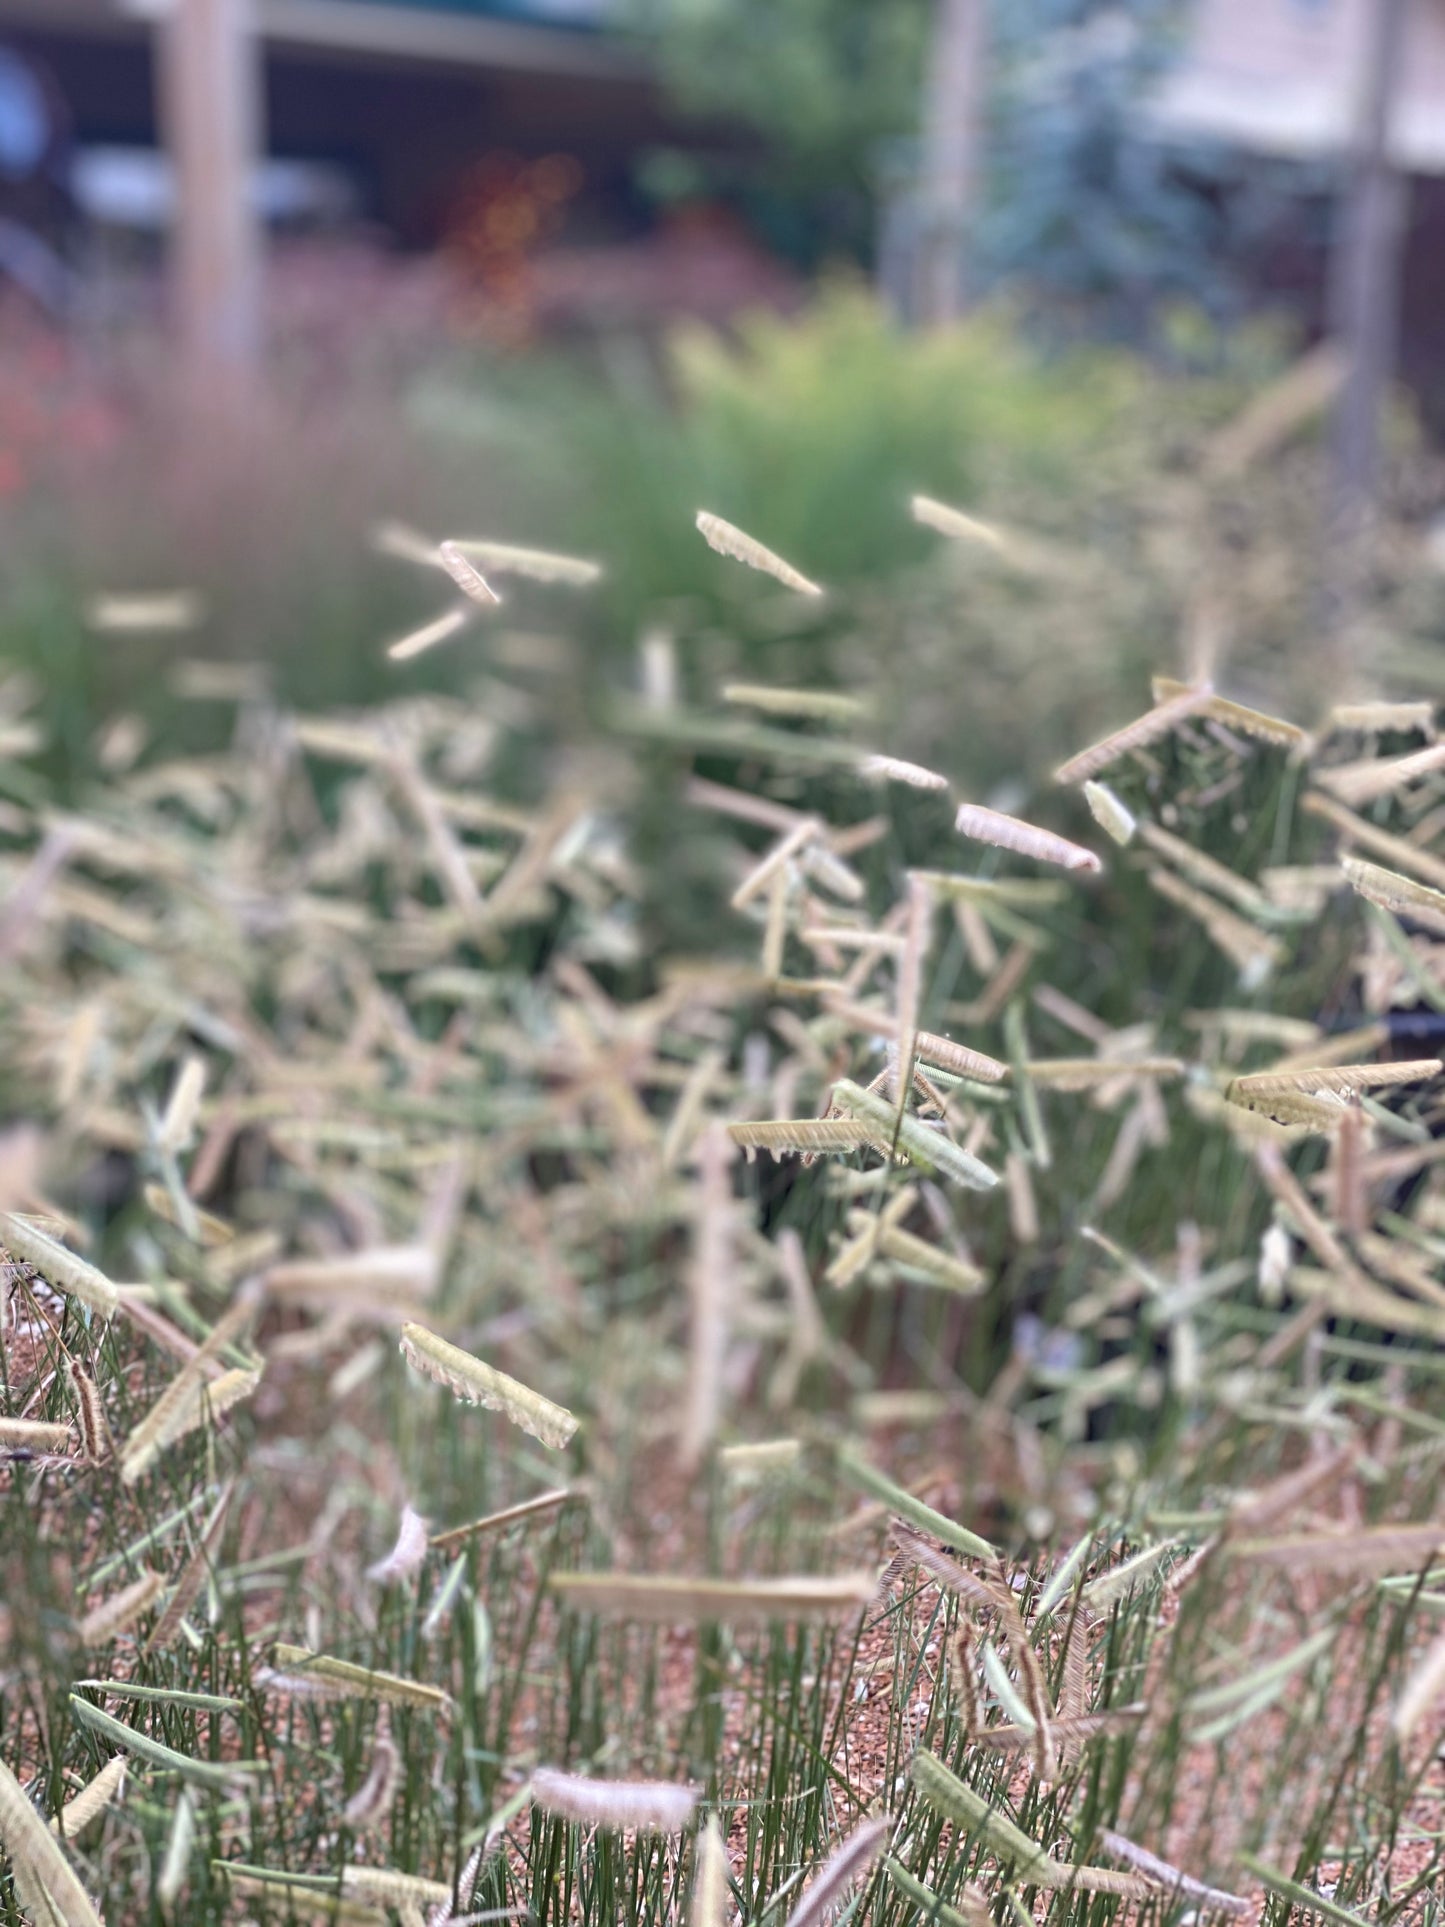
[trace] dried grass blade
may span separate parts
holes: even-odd
[[[552,1449],[563,1449],[577,1430],[576,1416],[502,1372],[486,1364],[418,1324],[409,1322],[402,1327],[400,1346],[403,1355],[417,1371],[448,1389],[461,1401],[499,1411],[514,1424]]]
[[[548,1584],[576,1609],[621,1617],[640,1623],[716,1622],[736,1625],[786,1621],[850,1619],[869,1603],[877,1588],[874,1574],[859,1572],[828,1578],[775,1578],[746,1581],[694,1579],[663,1574],[579,1573],[552,1574]]]
[[[202,1412],[206,1370],[217,1354],[232,1343],[253,1320],[257,1305],[247,1296],[230,1306],[153,1406],[127,1438],[122,1449],[120,1470],[123,1485],[135,1484],[164,1449],[193,1426]]]
[[[1384,831],[1317,791],[1310,791],[1303,798],[1301,804],[1303,810],[1332,824],[1347,839],[1385,858],[1391,866],[1422,879],[1439,890],[1445,890],[1445,863],[1404,838]]]
[[[433,1550],[448,1550],[469,1538],[502,1529],[525,1518],[556,1509],[577,1496],[570,1488],[561,1488],[500,1510],[463,1525],[449,1529],[432,1537],[430,1544]]]
[[[822,588],[794,568],[780,556],[734,525],[707,511],[697,511],[696,526],[708,544],[715,552],[769,575],[798,593],[810,596],[822,596]]]
[[[472,621],[474,612],[469,602],[448,608],[432,620],[408,632],[388,645],[385,653],[391,661],[408,661],[456,635]]]
[[[79,1721],[113,1745],[124,1748],[128,1754],[162,1770],[174,1772],[186,1781],[220,1792],[230,1792],[251,1773],[258,1769],[255,1761],[237,1761],[221,1764],[193,1759],[151,1738],[72,1693],[69,1700],[70,1710]]]

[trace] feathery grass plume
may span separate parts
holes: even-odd
[[[711,1814],[696,1836],[692,1892],[689,1906],[688,1927],[728,1927],[729,1867],[726,1849],[716,1815]]]
[[[595,561],[558,552],[509,544],[487,539],[453,538],[452,546],[463,555],[474,558],[483,570],[496,575],[512,574],[547,583],[557,583],[580,587],[592,586],[603,577],[603,567]]]
[[[399,1349],[415,1370],[452,1392],[459,1400],[501,1412],[511,1422],[552,1449],[563,1450],[576,1432],[578,1421],[572,1413],[416,1323],[407,1322],[402,1329]]]
[[[123,1485],[135,1484],[165,1448],[193,1426],[204,1412],[205,1377],[208,1366],[220,1351],[231,1345],[255,1317],[258,1301],[249,1294],[232,1304],[127,1438],[121,1452],[121,1477]]]
[[[0,1419],[0,1456],[69,1453],[75,1444],[74,1435],[69,1424],[4,1417]]]
[[[1213,696],[1212,688],[1205,682],[1163,702],[1064,762],[1054,772],[1055,781],[1062,784],[1078,784],[1098,773],[1133,750],[1151,744],[1205,709]]]
[[[205,610],[201,599],[194,591],[182,589],[138,594],[112,593],[95,596],[86,604],[85,615],[88,626],[97,631],[119,633],[150,633],[173,632],[193,628],[201,621]]]
[[[1182,874],[1190,876],[1205,888],[1253,916],[1268,915],[1272,909],[1269,900],[1259,887],[1189,843],[1150,820],[1143,820],[1139,826],[1140,838]]]
[[[960,834],[1044,862],[1052,863],[1067,869],[1098,873],[1102,868],[1101,860],[1094,852],[1026,821],[983,806],[964,803],[955,814],[955,829]]]
[[[122,1797],[129,1763],[125,1755],[117,1754],[110,1759],[89,1782],[67,1801],[49,1823],[51,1832],[61,1839],[74,1839],[100,1816],[109,1805]]]
[[[869,1497],[879,1501],[907,1524],[972,1557],[993,1560],[997,1558],[997,1549],[988,1541],[919,1500],[845,1446],[836,1453],[836,1469],[844,1481]]]
[[[956,1894],[957,1906],[946,1902],[924,1883],[919,1880],[891,1855],[885,1862],[885,1871],[896,1892],[928,1921],[939,1927],[991,1927],[992,1919],[991,1901],[981,1886],[976,1881],[966,1881]]]
[[[1410,754],[1388,759],[1371,758],[1315,771],[1315,781],[1345,804],[1357,808],[1367,805],[1445,767],[1445,744],[1436,743]]]
[[[851,1886],[868,1872],[884,1849],[894,1826],[893,1816],[885,1813],[861,1823],[833,1853],[818,1872],[809,1888],[789,1915],[786,1927],[817,1927]]]
[[[950,787],[948,778],[930,769],[912,762],[883,754],[865,754],[860,759],[858,766],[860,776],[866,781],[881,784],[891,781],[922,790],[945,791]]]
[[[1445,1635],[1441,1635],[1431,1645],[1411,1672],[1402,1689],[1393,1714],[1393,1730],[1399,1745],[1407,1744],[1418,1725],[1445,1697]]]
[[[31,1221],[12,1212],[0,1211],[0,1248],[38,1273],[52,1288],[72,1295],[100,1317],[109,1317],[116,1311],[119,1295],[117,1286],[96,1268],[74,1254]]]
[[[812,1620],[849,1620],[865,1607],[876,1593],[876,1576],[860,1571],[833,1577],[793,1577],[732,1581],[697,1579],[668,1574],[635,1575],[616,1572],[553,1572],[547,1583],[574,1609],[621,1617],[639,1623],[716,1622],[735,1625]]]
[[[1340,866],[1354,890],[1368,901],[1396,915],[1408,918],[1438,934],[1445,934],[1445,893],[1378,865],[1346,855],[1340,859]]]
[[[1327,733],[1358,732],[1368,734],[1401,733],[1421,733],[1433,738],[1435,726],[1435,704],[1431,701],[1375,702],[1334,705],[1327,714]]]
[[[251,1397],[258,1388],[264,1373],[264,1366],[231,1368],[208,1382],[203,1380],[194,1389],[194,1394],[184,1409],[175,1414],[166,1443],[174,1444],[208,1421],[214,1423],[235,1407]]]
[[[1314,746],[1309,732],[1294,723],[1214,694],[1202,707],[1201,715],[1233,731],[1294,752],[1305,752]],[[1152,691],[1156,704],[1185,697],[1190,693],[1192,685],[1171,678],[1155,677],[1152,681]]]
[[[909,1775],[920,1798],[939,1815],[981,1838],[986,1847],[1000,1862],[1012,1867],[1011,1880],[1053,1891],[1068,1888],[1083,1892],[1106,1893],[1132,1899],[1147,1899],[1156,1889],[1138,1876],[1120,1874],[1112,1870],[1058,1860],[933,1755],[922,1750],[914,1755]]]
[[[1341,1571],[1358,1577],[1370,1573],[1411,1572],[1429,1563],[1445,1545],[1445,1523],[1435,1522],[1418,1525],[1389,1525],[1323,1534],[1305,1534],[1262,1539],[1240,1539],[1228,1541],[1230,1556],[1289,1572]]]
[[[9,1767],[0,1759],[0,1849],[8,1856],[16,1897],[43,1927],[104,1927],[101,1918],[56,1839],[37,1812]]]
[[[1009,1066],[986,1054],[941,1035],[918,1029],[914,1034],[916,1055],[930,1065],[968,1079],[986,1082],[999,1082],[1009,1075]],[[850,1026],[878,1036],[889,1037],[896,1034],[897,1022],[886,1014],[846,1000],[827,998],[824,1003],[828,1013]]]
[[[1139,827],[1138,820],[1111,788],[1095,780],[1086,780],[1083,785],[1083,792],[1091,814],[1110,837],[1122,847],[1130,843]]]
[[[165,1585],[162,1575],[147,1567],[136,1580],[90,1610],[77,1623],[77,1633],[83,1645],[102,1646],[128,1627],[152,1605]]]
[[[689,1827],[700,1793],[696,1787],[663,1782],[610,1781],[539,1767],[531,1775],[532,1798],[546,1813],[573,1824],[649,1834],[677,1834]]]
[[[1253,987],[1263,982],[1284,956],[1283,946],[1276,939],[1261,932],[1209,896],[1159,866],[1150,866],[1145,874],[1154,889],[1194,917],[1214,944],[1236,965],[1242,985]]]
[[[695,520],[697,528],[713,551],[771,576],[799,594],[820,596],[824,593],[820,586],[803,575],[775,553],[734,525],[707,511],[698,511]]]
[[[467,1539],[502,1529],[526,1518],[558,1508],[578,1496],[569,1488],[560,1488],[521,1502],[433,1536],[430,1543],[433,1550],[448,1550]]]
[[[174,1772],[186,1782],[230,1794],[250,1775],[260,1770],[260,1763],[250,1760],[216,1763],[195,1759],[157,1741],[113,1716],[72,1692],[69,1696],[70,1711],[78,1721],[112,1745],[120,1747],[133,1757],[165,1771]]]
[[[374,1583],[385,1584],[414,1575],[424,1561],[428,1548],[427,1521],[408,1504],[403,1507],[396,1542],[387,1557],[367,1569],[367,1578]]]
[[[1099,1839],[1104,1848],[1149,1880],[1168,1890],[1172,1895],[1186,1897],[1198,1902],[1205,1909],[1238,1917],[1253,1914],[1253,1903],[1247,1899],[1202,1883],[1116,1832],[1106,1828],[1100,1830]]]
[[[998,1181],[996,1173],[940,1131],[933,1131],[910,1113],[896,1113],[893,1106],[849,1080],[840,1078],[833,1087],[833,1101],[869,1127],[874,1143],[886,1153],[889,1147],[926,1173],[936,1173],[966,1187],[979,1190],[991,1189]]]
[[[366,1831],[380,1825],[388,1817],[400,1785],[402,1766],[400,1754],[391,1736],[389,1715],[383,1706],[373,1742],[371,1763],[364,1781],[343,1809],[344,1824],[356,1831]]]
[[[1080,1605],[1096,1615],[1102,1615],[1127,1596],[1136,1585],[1151,1578],[1156,1569],[1179,1545],[1178,1539],[1168,1538],[1095,1575],[1080,1589]]]
[[[396,1869],[352,1864],[341,1869],[341,1888],[343,1897],[392,1907],[404,1916],[423,1907],[449,1907],[453,1896],[451,1886]]]
[[[144,1648],[144,1657],[163,1649],[179,1631],[184,1616],[218,1561],[226,1521],[235,1485],[229,1483],[220,1493],[202,1530],[195,1550],[180,1574]]]
[[[442,541],[436,549],[437,559],[456,585],[471,602],[484,606],[497,606],[501,600],[481,572],[467,557],[454,541]]]
[[[972,1743],[980,1737],[985,1727],[984,1711],[978,1688],[977,1648],[973,1625],[966,1615],[961,1614],[948,1645],[949,1668],[948,1681],[954,1707],[966,1740]]]
[[[388,645],[385,653],[391,661],[408,661],[456,635],[474,619],[474,609],[471,601],[449,607],[434,619],[408,632]]]
[[[183,1787],[177,1800],[166,1851],[156,1883],[157,1896],[164,1907],[173,1906],[184,1885],[194,1842],[195,1826],[195,1809],[188,1790]]]
[[[724,685],[721,693],[724,701],[781,716],[795,716],[845,723],[867,714],[867,705],[861,699],[840,692],[731,682]]]
[[[1327,821],[1349,841],[1386,859],[1390,866],[1425,881],[1438,890],[1445,890],[1445,863],[1406,838],[1385,831],[1316,790],[1311,790],[1301,800],[1301,808],[1307,813]]]
[[[160,1151],[174,1155],[182,1151],[192,1136],[205,1089],[207,1073],[206,1061],[198,1052],[187,1053],[177,1070],[157,1132],[157,1146]]]
[[[358,1699],[444,1712],[452,1705],[448,1694],[440,1688],[388,1672],[371,1669],[279,1641],[271,1647],[269,1668],[259,1670],[255,1677],[269,1689],[322,1699]]]
[[[890,1520],[889,1535],[893,1543],[908,1560],[928,1573],[940,1587],[979,1608],[1001,1610],[1003,1603],[999,1586],[992,1578],[974,1573],[939,1548],[922,1532],[901,1517]]]

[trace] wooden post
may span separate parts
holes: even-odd
[[[964,309],[966,294],[965,255],[971,211],[976,197],[987,0],[938,0],[926,82],[920,186],[920,236],[917,278],[917,313],[922,325],[940,325],[956,319]]]
[[[213,398],[221,407],[234,403],[249,389],[259,360],[261,239],[252,198],[260,141],[260,75],[253,0],[170,0],[158,27],[158,79],[164,134],[176,181],[176,209],[171,241],[171,280],[186,374],[197,398]]]
[[[1367,0],[1361,70],[1362,89],[1349,179],[1333,266],[1332,326],[1346,359],[1346,375],[1335,417],[1330,539],[1333,626],[1347,629],[1357,609],[1364,576],[1369,528],[1376,502],[1380,419],[1394,365],[1401,252],[1408,182],[1392,165],[1389,150],[1390,112],[1401,68],[1408,0]]]

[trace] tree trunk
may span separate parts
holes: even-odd
[[[260,75],[252,0],[172,0],[158,27],[158,81],[165,137],[176,181],[176,209],[171,241],[171,276],[185,372],[196,398],[225,407],[245,396],[259,360],[261,240],[253,197],[260,142]]]
[[[920,232],[916,281],[916,311],[924,326],[944,325],[960,316],[967,300],[966,247],[978,182],[987,0],[938,0],[926,80],[919,195]]]
[[[1332,627],[1344,632],[1357,614],[1364,583],[1370,526],[1376,501],[1381,413],[1394,367],[1401,251],[1408,189],[1406,179],[1392,166],[1389,150],[1390,112],[1401,67],[1408,0],[1368,0],[1361,73],[1362,89],[1351,168],[1332,274],[1332,326],[1346,359],[1346,375],[1335,417],[1329,537]]]

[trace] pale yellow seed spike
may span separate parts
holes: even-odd
[[[1009,537],[997,526],[928,496],[919,494],[912,497],[910,505],[913,519],[922,525],[955,540],[973,543],[1001,556],[1010,555]]]
[[[1040,861],[1055,864],[1066,869],[1098,873],[1102,867],[1099,857],[1092,851],[1026,821],[983,806],[963,804],[956,813],[955,828],[961,834]]]
[[[60,1454],[69,1452],[75,1440],[69,1424],[0,1417],[0,1455]]]
[[[474,558],[481,569],[492,574],[514,574],[547,583],[557,583],[581,587],[597,583],[604,573],[601,565],[595,561],[563,553],[478,538],[454,538],[452,546],[466,557]]]
[[[454,542],[444,541],[438,545],[437,554],[443,566],[459,589],[473,602],[483,606],[496,606],[501,600],[480,571],[471,563]]]
[[[451,607],[429,622],[408,633],[390,644],[385,652],[392,661],[408,661],[459,633],[472,619],[473,612],[470,604]]]
[[[661,1782],[606,1780],[540,1767],[534,1770],[531,1782],[532,1798],[545,1811],[572,1824],[648,1834],[674,1834],[684,1832],[691,1822],[700,1792],[695,1786]]]
[[[1400,733],[1420,733],[1433,737],[1435,725],[1435,706],[1433,702],[1377,702],[1337,705],[1330,710],[1327,720],[1329,733],[1355,732],[1369,734]]]
[[[1217,695],[1211,695],[1200,713],[1233,731],[1294,752],[1302,752],[1312,747],[1312,738],[1303,728],[1287,720]],[[1163,677],[1154,677],[1151,690],[1159,703],[1184,697],[1197,685]]]
[[[95,1607],[78,1622],[77,1631],[82,1644],[89,1646],[103,1645],[125,1630],[153,1604],[165,1585],[162,1575],[147,1568],[139,1578]]]
[[[1160,704],[1069,759],[1055,770],[1055,780],[1062,784],[1082,783],[1133,750],[1156,741],[1206,708],[1214,693],[1208,684],[1201,685]]]
[[[63,1839],[74,1838],[100,1816],[107,1806],[120,1798],[123,1791],[129,1762],[127,1756],[119,1754],[108,1761],[93,1778],[70,1799],[50,1822],[50,1830]]]
[[[942,774],[912,762],[883,754],[868,754],[859,759],[859,773],[868,781],[880,784],[891,781],[922,790],[945,791],[949,788],[949,780]]]
[[[369,1699],[391,1704],[411,1705],[434,1711],[446,1711],[450,1705],[449,1696],[438,1687],[390,1673],[367,1668],[285,1643],[278,1643],[270,1650],[271,1670],[261,1682],[273,1690],[321,1698]]]
[[[1369,759],[1315,771],[1315,781],[1349,806],[1358,808],[1395,792],[1445,767],[1445,743],[1436,743],[1410,754],[1388,759]]]
[[[142,594],[104,594],[92,598],[86,606],[86,621],[93,630],[115,633],[157,633],[179,631],[197,627],[204,613],[204,606],[200,597],[190,589]]]
[[[189,1053],[178,1068],[159,1127],[157,1141],[160,1151],[174,1155],[184,1149],[192,1135],[205,1089],[207,1073],[205,1059],[197,1053]]]
[[[133,1484],[154,1463],[157,1455],[197,1422],[198,1404],[208,1367],[218,1353],[234,1342],[255,1316],[257,1304],[249,1297],[237,1300],[227,1311],[127,1438],[122,1449],[121,1476],[123,1485]]]
[[[724,701],[770,714],[846,722],[867,714],[867,705],[860,698],[838,692],[732,682],[723,686],[722,695]]]
[[[1112,839],[1121,846],[1126,846],[1132,839],[1139,825],[1135,816],[1112,790],[1096,780],[1086,780],[1083,786],[1086,801],[1094,818]]]
[[[1445,1634],[1430,1646],[1405,1683],[1395,1710],[1393,1724],[1396,1738],[1402,1745],[1408,1742],[1418,1725],[1445,1697]]]
[[[102,1920],[57,1840],[37,1812],[9,1766],[0,1759],[0,1847],[8,1859],[17,1898],[33,1919],[47,1927],[103,1927]]]
[[[1445,893],[1381,866],[1349,856],[1340,859],[1342,869],[1352,888],[1368,901],[1396,915],[1407,917],[1438,933],[1445,934]]]
[[[400,1347],[403,1355],[416,1370],[452,1392],[460,1400],[499,1411],[521,1429],[553,1449],[563,1449],[575,1433],[578,1421],[570,1412],[418,1324],[407,1322],[402,1329]]]
[[[9,1212],[0,1212],[0,1245],[15,1259],[29,1265],[53,1288],[69,1293],[103,1317],[112,1315],[118,1304],[118,1289],[111,1280],[42,1231],[30,1220]]]
[[[727,1854],[716,1815],[711,1815],[697,1836],[694,1861],[693,1887],[689,1910],[689,1927],[728,1927],[729,1874]]]
[[[830,1578],[797,1577],[734,1581],[684,1578],[671,1574],[589,1573],[553,1573],[548,1584],[573,1608],[645,1623],[708,1621],[739,1625],[783,1621],[850,1619],[869,1603],[877,1589],[874,1573],[857,1572]]]
[[[773,577],[795,592],[810,596],[820,596],[824,593],[820,586],[802,574],[780,556],[734,525],[707,511],[697,511],[696,527],[714,551]]]

